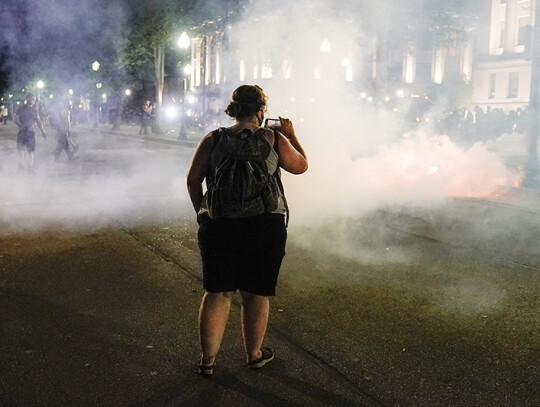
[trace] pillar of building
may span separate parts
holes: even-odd
[[[517,14],[517,6],[518,0],[507,0],[506,11],[505,27],[504,50],[505,53],[513,53],[518,42],[517,36],[518,32],[517,21],[518,23]]]

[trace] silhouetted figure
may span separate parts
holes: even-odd
[[[9,113],[7,106],[1,106],[0,111],[0,123],[4,124],[5,125],[7,124]]]
[[[58,161],[63,150],[65,151],[70,161],[74,159],[74,153],[78,150],[78,146],[73,140],[71,136],[71,107],[68,101],[63,101],[52,107],[54,108],[50,113],[50,121],[51,125],[57,134],[57,145],[53,153],[57,161]]]
[[[149,100],[146,100],[141,110],[141,119],[139,133],[140,134],[148,135],[148,127],[151,126],[151,123],[153,107]]]
[[[36,99],[34,95],[30,93],[26,95],[26,103],[17,110],[14,117],[14,121],[19,128],[17,140],[17,148],[19,156],[19,169],[33,173],[35,144],[35,134],[34,127],[36,124],[42,133],[43,139],[46,139],[46,134],[38,112],[35,106]]]

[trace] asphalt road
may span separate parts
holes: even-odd
[[[193,148],[168,141],[139,139],[134,135],[79,129],[76,135],[82,149],[74,162],[52,160],[53,136],[38,144],[35,175],[17,171],[13,127],[0,128],[0,350],[0,405],[13,406],[216,406],[540,406],[540,227],[540,200],[537,191],[511,190],[491,200],[447,199],[431,205],[415,202],[375,209],[352,219],[335,218],[321,225],[290,225],[287,252],[272,308],[267,343],[276,350],[276,361],[256,373],[244,367],[237,303],[232,312],[214,378],[204,380],[195,373],[198,359],[197,312],[202,293],[195,221],[184,191],[185,173]]]

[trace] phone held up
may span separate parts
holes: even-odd
[[[264,123],[264,127],[268,128],[275,131],[281,131],[281,123],[279,119],[266,118]]]

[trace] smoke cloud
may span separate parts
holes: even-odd
[[[247,66],[267,64],[272,59],[272,75],[277,78],[290,71],[290,79],[252,79],[251,71],[246,72],[246,83],[255,82],[261,85],[269,97],[269,117],[286,116],[292,119],[299,138],[309,156],[310,168],[306,174],[298,177],[285,175],[285,184],[290,203],[295,211],[294,221],[309,224],[315,219],[337,216],[349,216],[382,205],[413,200],[435,200],[450,196],[473,197],[489,196],[501,188],[516,185],[520,180],[520,174],[506,167],[499,156],[490,150],[489,145],[478,143],[469,148],[460,147],[450,137],[436,133],[430,123],[410,131],[405,115],[407,107],[403,101],[398,112],[359,101],[363,88],[352,89],[345,81],[347,64],[355,64],[367,55],[374,41],[356,16],[362,16],[358,2],[324,2],[298,1],[284,9],[276,1],[251,1],[242,19],[231,31],[231,44],[235,44],[235,59],[244,61]],[[371,25],[382,27],[389,24],[388,15],[381,12],[369,17]],[[364,77],[367,64],[352,66],[355,77]],[[445,105],[445,95],[440,95],[433,115]],[[329,52],[323,53],[320,47],[326,42],[331,47]],[[397,49],[398,37],[388,48]],[[402,12],[420,13],[419,8]],[[238,78],[238,72],[232,72],[229,76]],[[395,90],[388,94],[395,99]]]
[[[360,99],[361,93],[370,90],[351,86],[345,79],[350,65],[354,79],[371,76],[371,63],[357,64],[372,54],[374,39],[363,23],[369,20],[369,27],[383,27],[389,24],[388,16],[378,8],[361,9],[369,3],[324,1],[315,3],[300,0],[283,7],[281,2],[266,0],[253,1],[247,4],[240,19],[231,26],[228,32],[232,53],[222,60],[244,61],[244,82],[240,81],[238,69],[228,72],[223,109],[232,90],[241,83],[256,83],[261,85],[269,97],[268,117],[286,116],[292,119],[299,138],[309,156],[310,168],[306,174],[299,176],[283,175],[289,203],[294,214],[291,226],[312,226],[326,218],[354,216],[384,205],[409,201],[436,201],[449,196],[464,197],[490,196],[501,188],[516,185],[520,180],[520,174],[504,165],[496,147],[508,143],[503,139],[487,143],[478,143],[468,148],[461,147],[446,135],[438,134],[429,122],[412,130],[406,117],[407,107],[404,98],[397,112],[381,106],[381,100],[370,104]],[[20,207],[30,208],[29,202],[51,203],[51,207],[33,215],[41,219],[83,219],[87,224],[100,213],[123,217],[151,209],[151,202],[181,202],[183,210],[191,210],[184,183],[184,175],[190,159],[189,153],[180,160],[167,152],[166,159],[153,153],[127,149],[121,153],[126,167],[110,173],[61,175],[54,169],[47,175],[40,175],[33,181],[15,179],[13,165],[2,165],[3,221],[14,220]],[[100,38],[98,31],[114,18],[120,26],[126,19],[120,2],[112,2],[106,10],[96,10],[96,1],[84,2],[76,7],[68,1],[35,2],[28,18],[30,26],[25,38],[32,44],[42,41],[52,47],[79,46]],[[75,38],[63,38],[62,34],[74,25],[79,28]],[[442,111],[445,96],[441,94],[432,114]],[[19,33],[14,31],[5,41],[19,41]],[[60,212],[52,203],[58,199],[64,203]],[[252,69],[256,64],[260,76],[254,79]],[[228,125],[227,117],[221,113],[221,125]],[[58,66],[68,65],[72,62],[59,59]],[[81,152],[89,141],[81,139]],[[320,50],[323,44],[330,47],[327,53]],[[419,13],[419,9],[399,11]],[[395,99],[395,88],[388,95]],[[89,157],[97,163],[103,158]],[[389,49],[399,49],[395,43]]]

